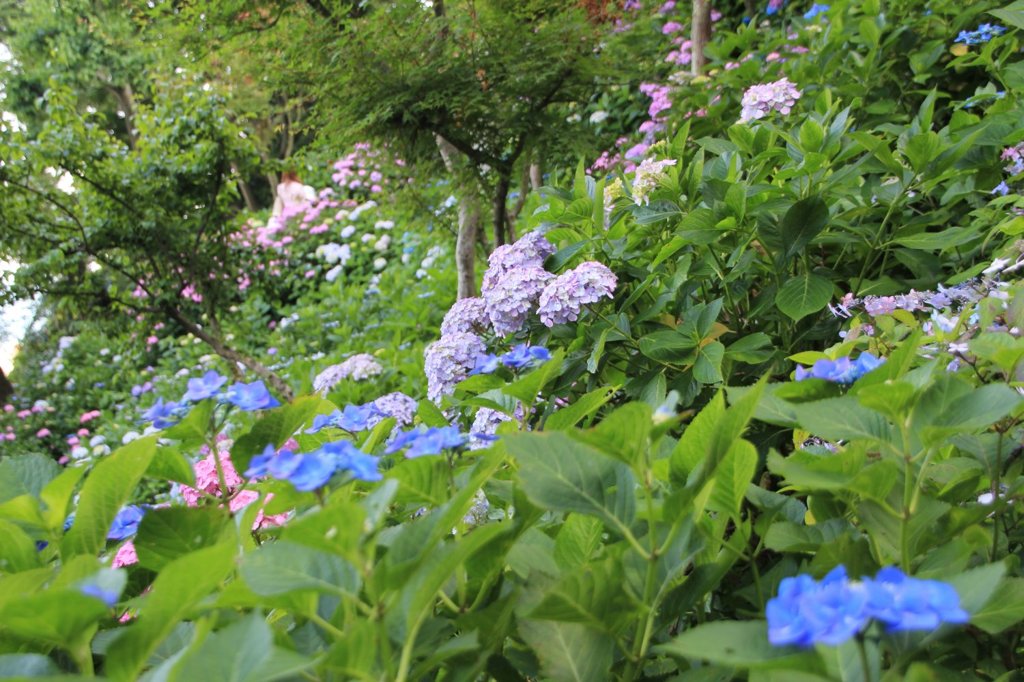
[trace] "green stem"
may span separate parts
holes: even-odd
[[[991,561],[995,563],[998,552],[999,531],[1001,512],[1001,505],[999,497],[1000,487],[1002,453],[1004,432],[1000,429],[997,444],[997,452],[995,470],[992,477],[991,492],[993,497],[994,513],[993,536],[991,555]]]
[[[314,611],[309,614],[309,619],[315,623],[321,628],[337,640],[340,640],[344,638],[344,632],[339,629]]]

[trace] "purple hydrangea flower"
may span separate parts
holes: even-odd
[[[765,13],[767,16],[771,16],[779,12],[783,8],[785,4],[785,0],[769,0],[766,7]]]
[[[486,303],[488,316],[497,336],[506,337],[517,332],[523,328],[529,315],[534,309],[541,293],[554,276],[538,266],[525,266],[508,272],[495,282],[494,286],[484,291],[483,297]]]
[[[802,93],[786,77],[774,82],[754,85],[746,90],[741,100],[742,108],[739,122],[744,123],[763,118],[773,111],[788,115]]]
[[[810,378],[815,378],[842,384],[851,384],[861,377],[884,363],[884,359],[880,359],[865,351],[854,362],[848,357],[844,357],[834,360],[822,359],[817,361],[810,370],[798,365],[795,376],[797,382]]]
[[[184,401],[198,401],[211,398],[217,395],[221,387],[227,382],[227,378],[213,370],[209,370],[200,378],[189,379],[187,386],[187,390],[183,397]]]
[[[248,384],[236,383],[225,392],[225,399],[230,403],[246,411],[262,410],[280,406],[280,402],[271,395],[262,381],[256,381]]]
[[[471,297],[457,300],[446,314],[440,328],[442,336],[455,332],[484,333],[489,327],[490,323],[486,310],[486,305],[484,299],[479,297]]]
[[[383,368],[373,355],[362,353],[350,357],[339,365],[342,376],[342,378],[350,378],[356,381],[361,381],[371,377],[379,375],[383,372]]]
[[[425,368],[428,386],[428,398],[438,404],[444,396],[453,393],[455,385],[466,378],[470,370],[475,368],[477,357],[485,352],[484,341],[478,336],[472,333],[460,332],[443,336],[424,350]]]
[[[540,297],[539,315],[542,322],[549,327],[578,319],[583,305],[594,303],[605,297],[612,298],[618,280],[612,271],[601,263],[591,261],[584,263],[552,280],[545,288]]]

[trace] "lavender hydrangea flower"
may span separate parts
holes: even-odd
[[[383,368],[373,355],[362,353],[353,356],[341,363],[339,367],[342,374],[342,378],[350,378],[356,381],[361,381],[371,377],[379,375],[383,372]]]
[[[612,298],[618,279],[607,266],[597,262],[591,261],[584,263],[552,280],[540,295],[539,315],[542,323],[549,327],[578,319],[583,305],[595,303],[604,297]]]
[[[446,314],[440,328],[442,336],[455,332],[464,332],[481,333],[487,330],[490,324],[484,299],[479,297],[470,297],[457,300]]]
[[[341,363],[327,367],[316,376],[313,381],[313,390],[320,395],[325,395],[342,380],[351,378],[357,382],[382,373],[383,368],[373,355],[362,353],[351,357]]]
[[[802,94],[786,77],[774,82],[754,85],[746,90],[741,100],[742,108],[739,122],[744,123],[763,118],[773,111],[788,115]]]
[[[453,393],[455,385],[467,377],[470,370],[475,368],[477,357],[485,353],[484,341],[478,336],[467,332],[459,332],[443,336],[424,350],[425,370],[428,386],[428,398],[438,404],[444,396]]]
[[[545,259],[555,252],[555,246],[548,241],[541,231],[533,231],[523,236],[513,244],[499,246],[491,254],[488,259],[489,266],[483,278],[482,289],[485,293],[492,288],[508,273],[524,267],[534,267],[541,268]]]
[[[379,397],[372,402],[377,411],[377,415],[373,416],[368,424],[368,428],[372,428],[384,418],[391,417],[396,420],[396,427],[406,427],[413,423],[418,407],[418,401],[401,392],[393,392]]]
[[[541,293],[554,276],[538,266],[527,266],[509,271],[496,282],[494,286],[485,291],[483,297],[486,304],[487,313],[496,335],[506,337],[519,331],[525,324],[528,316],[533,310]]]
[[[513,418],[503,412],[482,406],[477,412],[470,430],[470,439],[468,447],[472,450],[482,449],[490,446],[493,441],[498,428],[503,423],[513,421]],[[523,409],[521,404],[517,404],[516,411],[516,419],[523,419]]]

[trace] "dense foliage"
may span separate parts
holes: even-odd
[[[838,0],[828,5],[772,0],[761,9],[737,2],[715,11],[706,72],[690,74],[689,4],[628,2],[621,5],[352,5],[227,2],[212,13],[158,3],[121,36],[198,49],[179,33],[200,24],[214,38],[203,70],[245,45],[279,46],[275,59],[327,44],[337,55],[307,55],[291,74],[330,76],[351,99],[339,109],[360,122],[331,120],[327,80],[304,91],[279,71],[263,85],[324,125],[317,140],[299,152],[313,197],[274,216],[242,209],[246,179],[280,168],[230,80],[169,73],[135,107],[127,132],[111,126],[85,83],[51,76],[40,113],[24,128],[5,123],[0,256],[23,263],[4,293],[43,297],[12,377],[17,393],[0,417],[0,675],[25,678],[463,680],[1012,680],[1021,666],[1024,602],[1019,501],[1024,484],[1023,284],[1024,180],[1024,4]],[[456,300],[455,233],[463,234],[466,179],[417,135],[439,136],[463,150],[481,188],[536,165],[540,148],[551,165],[583,149],[585,158],[495,205],[519,239],[507,245],[470,240],[484,268],[477,295]],[[13,52],[32,55],[36,5],[9,28]],[[633,51],[637,80],[618,83],[601,59]],[[540,109],[530,97],[554,72],[564,79]],[[39,83],[46,60],[24,61],[17,83]],[[355,129],[377,138],[341,154],[335,143]],[[420,37],[413,66],[407,60],[396,24]],[[370,83],[357,62],[379,60],[391,67]],[[166,58],[138,49],[151,70]],[[431,49],[452,71],[431,71]]]

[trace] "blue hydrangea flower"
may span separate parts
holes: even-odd
[[[419,428],[402,433],[393,440],[385,450],[388,455],[407,447],[406,458],[412,458],[428,455],[439,455],[443,450],[458,448],[466,444],[467,438],[464,434],[460,433],[457,428],[449,426],[437,428]]]
[[[280,402],[271,395],[262,381],[257,381],[247,384],[235,383],[225,392],[225,399],[232,404],[246,411],[252,411],[271,408],[280,406]]]
[[[802,381],[809,378],[815,378],[842,384],[851,384],[864,375],[880,366],[884,361],[865,351],[854,362],[848,357],[844,357],[834,360],[822,359],[817,361],[809,370],[803,367],[797,366],[795,375],[796,381]]]
[[[107,606],[112,608],[116,605],[120,595],[118,591],[107,588],[95,583],[88,583],[80,586],[80,592],[85,595],[99,599]]]
[[[501,356],[501,362],[508,367],[514,369],[519,369],[531,366],[551,359],[551,354],[544,346],[530,346],[527,344],[519,344],[510,351]]]
[[[768,17],[776,14],[783,8],[785,4],[785,0],[769,0],[766,7],[765,13]]]
[[[803,16],[805,20],[813,20],[815,17],[828,11],[830,6],[826,4],[814,3],[812,6]]]
[[[960,607],[959,596],[953,587],[946,583],[908,577],[896,568],[883,568],[873,580],[849,581],[844,566],[837,566],[820,583],[805,575],[782,579],[778,595],[766,604],[769,642],[777,646],[792,645],[806,647],[819,643],[834,646],[841,644],[862,631],[872,619],[885,623],[890,631],[915,630],[933,630],[943,623],[966,623],[970,615]]]
[[[975,31],[962,30],[958,35],[955,42],[970,45],[975,45],[985,43],[989,41],[993,38],[1006,32],[1006,28],[999,25],[986,23],[978,26]]]
[[[223,385],[227,382],[227,378],[213,370],[209,370],[200,378],[189,379],[187,386],[187,390],[183,397],[184,401],[198,401],[210,398],[216,396]]]
[[[897,567],[882,568],[874,579],[865,579],[869,609],[873,617],[885,623],[890,631],[919,630],[933,630],[943,623],[963,624],[969,620],[969,614],[961,608],[958,594],[951,585],[939,581],[919,579],[908,577]]]
[[[361,451],[348,441],[338,441],[326,444],[320,449],[324,453],[333,457],[336,469],[350,472],[353,478],[365,481],[380,481],[383,477],[378,468],[378,458],[367,454]]]
[[[296,489],[302,491],[311,491],[323,487],[330,479],[336,470],[335,459],[321,449],[313,452],[294,456],[298,461],[298,465],[284,478],[293,484]]]
[[[384,416],[373,402],[360,405],[348,405],[342,410],[336,410],[328,415],[315,415],[312,427],[305,431],[309,434],[315,433],[326,427],[335,427],[353,433],[366,430],[381,420]]]
[[[158,429],[164,429],[174,425],[178,421],[177,416],[182,406],[178,403],[174,402],[164,402],[163,398],[159,398],[142,416],[144,421],[152,422],[154,427]]]
[[[107,535],[107,539],[118,541],[125,539],[136,534],[139,524],[145,513],[145,508],[135,505],[129,505],[122,508],[115,517]]]
[[[991,194],[995,195],[1004,196],[1008,195],[1010,191],[1008,184],[1004,181],[1001,181],[996,187],[991,190]]]
[[[501,363],[501,359],[497,354],[488,353],[477,356],[475,367],[469,373],[469,375],[490,374],[497,370]]]
[[[769,642],[776,646],[794,645],[804,647],[819,643],[837,645],[847,640],[861,630],[869,620],[866,591],[848,581],[845,568],[841,566],[834,568],[820,583],[805,575],[782,579],[778,596],[769,601],[766,607]]]

